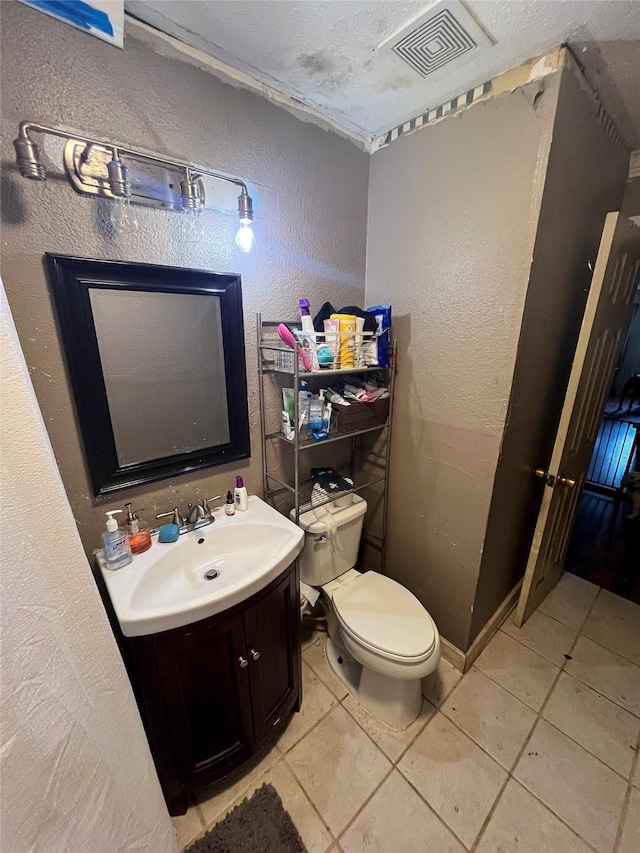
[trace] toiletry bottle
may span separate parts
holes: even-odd
[[[308,299],[302,297],[298,302],[301,318],[301,326],[303,331],[310,333],[313,335],[315,331],[314,328],[313,321],[310,315],[310,303]]]
[[[246,511],[248,508],[248,496],[246,488],[243,483],[243,478],[240,476],[236,476],[235,501],[235,509],[239,511]]]
[[[106,511],[108,518],[106,526],[106,531],[102,533],[102,538],[106,563],[108,569],[115,570],[122,568],[132,562],[132,553],[129,544],[126,530],[118,527],[117,520],[112,516],[123,511],[121,510]]]
[[[151,535],[146,522],[142,521],[137,514],[140,510],[132,511],[132,503],[126,503],[127,515],[125,526],[127,532],[130,547],[133,554],[139,554],[145,552],[151,547],[152,543]]]
[[[233,516],[235,513],[235,504],[234,497],[231,491],[227,492],[225,507],[225,514],[228,516]]]

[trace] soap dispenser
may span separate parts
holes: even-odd
[[[142,521],[137,514],[140,510],[132,511],[132,503],[126,503],[127,515],[125,525],[127,532],[130,547],[133,554],[140,554],[146,551],[151,547],[152,543],[151,535],[146,522]]]
[[[102,533],[105,560],[108,569],[115,570],[122,568],[132,562],[132,554],[128,539],[126,530],[119,528],[117,520],[112,516],[123,511],[121,510],[113,510],[105,512],[108,517],[106,527],[106,531]]]

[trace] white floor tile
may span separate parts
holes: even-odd
[[[600,587],[573,574],[568,572],[564,572],[557,585],[558,587],[569,590],[576,595],[583,597],[590,601],[594,600],[598,594]]]
[[[587,637],[633,662],[640,665],[640,626],[619,617],[607,610],[597,610],[589,615],[580,633]]]
[[[640,727],[640,720],[624,709],[599,693],[566,673],[562,673],[543,712],[543,717],[579,743],[613,769],[628,778],[631,771]]]
[[[280,761],[267,770],[251,783],[251,787],[237,798],[232,807],[238,804],[246,797],[251,797],[254,792],[265,783],[273,785],[279,795],[285,809],[289,814],[299,832],[308,853],[326,853],[333,843],[333,838],[302,789],[300,785],[285,762]]]
[[[196,805],[190,807],[185,815],[173,817],[172,822],[176,835],[177,842],[179,850],[183,850],[199,835],[204,831],[204,826],[201,820]]]
[[[606,590],[602,589],[594,606],[594,611],[598,611],[605,610],[622,619],[624,619],[640,627],[640,605],[623,598]]]
[[[422,730],[436,709],[424,698],[420,714],[414,723],[404,730],[397,731],[390,728],[363,709],[352,696],[348,696],[343,702],[343,706],[383,751],[392,762],[396,761]]]
[[[217,787],[207,788],[197,792],[196,796],[206,826],[210,826],[226,814],[230,806],[238,797],[249,789],[254,781],[268,769],[281,759],[278,753],[274,748],[264,758],[251,760],[242,768],[231,775],[222,789]]]
[[[573,629],[536,610],[522,628],[514,626],[510,616],[500,629],[510,636],[557,665],[562,665],[565,661],[565,654],[570,653],[577,632]]]
[[[344,853],[389,853],[394,850],[400,853],[424,853],[428,851],[435,853],[464,853],[465,849],[455,836],[435,815],[398,772],[394,771],[384,782],[350,827],[339,840]]]
[[[283,752],[289,750],[314,725],[333,707],[337,704],[337,699],[328,690],[307,664],[303,661],[302,671],[303,677],[302,706],[299,712],[293,714],[290,722],[278,741],[278,748]]]
[[[515,780],[511,779],[507,785],[476,849],[476,853],[561,853],[591,853],[591,848]]]
[[[513,766],[524,743],[536,720],[536,713],[479,670],[472,668],[463,678],[441,707],[442,712],[453,721],[508,770]]]
[[[572,590],[556,585],[539,607],[540,611],[574,629],[579,630],[592,606],[592,601],[579,595]]]
[[[398,767],[406,778],[411,782],[437,813],[468,848],[472,845],[482,826],[507,776],[506,772],[468,737],[458,729],[442,714],[437,713],[400,761]]]
[[[627,788],[626,782],[592,755],[545,720],[540,720],[514,772],[515,777],[550,808],[584,839],[602,853],[611,853],[614,844]]]
[[[637,853],[640,849],[640,791],[634,788],[631,792],[631,796],[628,804],[626,816],[618,849],[618,853]]]
[[[475,666],[535,710],[539,710],[548,694],[558,673],[557,666],[499,630],[475,662]]]
[[[303,659],[309,664],[316,674],[329,690],[340,700],[348,695],[348,691],[342,681],[333,672],[326,658],[326,634],[318,637],[304,650]]]
[[[380,783],[392,765],[380,750],[342,707],[338,706],[287,753],[286,759],[329,828],[337,836],[345,827]]]
[[[453,689],[462,677],[462,673],[446,661],[441,658],[435,671],[422,680],[422,694],[426,698],[434,705],[439,706],[446,697]]]
[[[580,636],[572,652],[572,659],[567,662],[565,671],[582,681],[635,715],[640,717],[640,668],[631,662],[585,637]]]

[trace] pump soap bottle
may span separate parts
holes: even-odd
[[[236,476],[235,501],[235,508],[239,511],[244,511],[248,510],[248,495],[247,490],[243,483],[243,478],[240,476]]]
[[[127,535],[126,530],[118,527],[117,520],[112,516],[123,511],[121,510],[106,511],[108,518],[106,526],[106,531],[102,533],[105,560],[108,569],[115,570],[122,568],[132,562],[132,554]]]
[[[129,544],[133,554],[140,554],[145,552],[151,547],[152,543],[151,535],[147,524],[139,518],[138,514],[141,510],[132,511],[132,503],[126,503],[127,515],[125,526],[127,531]]]

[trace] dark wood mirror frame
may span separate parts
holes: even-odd
[[[46,253],[46,264],[59,331],[85,451],[86,461],[95,496],[102,496],[122,489],[237,460],[250,457],[250,446],[241,286],[239,275],[139,263],[96,260]],[[215,295],[219,297],[221,318],[229,428],[229,443],[127,465],[119,464],[90,299],[91,287],[135,291]]]

